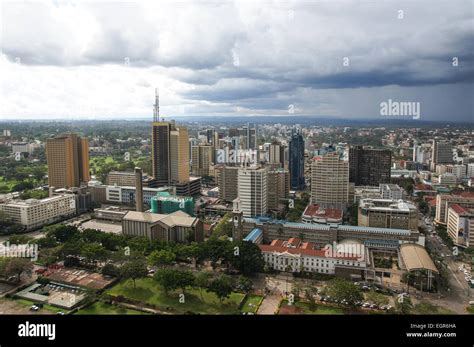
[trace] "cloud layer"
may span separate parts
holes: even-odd
[[[406,2],[387,1],[382,3],[346,1],[323,2],[293,1],[238,1],[128,2],[7,2],[2,4],[1,117],[5,118],[142,117],[150,115],[155,86],[160,88],[161,112],[167,115],[286,115],[289,105],[294,105],[295,114],[346,117],[379,117],[379,103],[388,99],[421,102],[422,120],[473,120],[474,68],[474,18],[472,1]],[[457,59],[458,65],[453,67],[453,59]]]

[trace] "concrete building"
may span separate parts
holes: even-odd
[[[311,166],[311,202],[327,208],[346,208],[349,201],[349,165],[347,161],[340,159],[338,153],[332,152],[320,157],[316,157]]]
[[[280,169],[268,171],[267,180],[267,202],[269,210],[277,210],[284,201],[284,200],[289,198],[290,184],[290,175],[288,170]]]
[[[442,164],[453,164],[453,156],[452,145],[447,141],[441,141],[433,140],[432,151],[432,169],[433,172],[437,165]]]
[[[380,194],[383,199],[399,200],[403,199],[403,189],[398,186],[399,185],[393,184],[381,184],[379,188],[380,190]]]
[[[241,202],[241,206],[244,216],[249,217],[266,215],[268,211],[267,192],[268,185],[267,180],[268,170],[265,168],[254,169],[246,168],[240,168],[238,172],[238,196]]]
[[[402,200],[380,199],[367,199],[369,198],[360,200],[358,211],[358,226],[374,227],[389,228],[402,229],[417,230],[418,226],[418,212],[416,206],[411,203]]]
[[[362,242],[367,247],[375,249],[382,249],[396,250],[401,243],[418,243],[424,246],[425,238],[418,231],[405,229],[395,229],[357,226],[324,224],[296,223],[264,217],[254,218],[244,217],[238,203],[234,202],[233,215],[233,238],[236,240],[241,240],[255,228],[261,229],[263,233],[263,243],[269,243],[275,239],[301,238],[307,242],[315,243],[318,247],[323,247],[334,242],[341,242],[345,240],[354,240]]]
[[[214,148],[210,145],[199,145],[191,147],[191,174],[198,176],[209,176],[209,171],[211,164],[213,161],[213,150]]]
[[[224,201],[228,202],[232,202],[236,198],[238,197],[238,177],[239,167],[224,166],[219,168],[215,171],[219,171],[218,176],[219,198]]]
[[[323,208],[316,204],[311,204],[306,207],[301,219],[303,223],[329,224],[337,225],[338,224],[342,224],[343,220],[343,212],[341,209],[331,208]]]
[[[33,147],[27,142],[12,142],[11,145],[12,149],[12,153],[26,153],[31,154],[33,151]]]
[[[471,164],[467,164],[467,172],[466,176],[469,178],[473,178],[474,176],[474,163],[469,163]]]
[[[135,187],[136,185],[136,177],[134,172],[130,171],[112,171],[107,175],[106,185],[113,185],[122,186]],[[156,188],[158,186],[154,178],[143,174],[142,177],[142,181],[143,187]]]
[[[46,140],[46,152],[48,168],[48,182],[50,187],[61,188],[79,187],[82,183],[86,183],[90,180],[89,165],[89,148],[87,139],[79,137],[75,134],[65,134]]]
[[[466,247],[472,247],[474,244],[474,236],[471,234],[474,233],[474,208],[461,207],[460,205],[456,204],[452,204],[448,209],[447,232],[453,241],[455,245],[465,248]]]
[[[156,240],[168,242],[187,243],[194,242],[202,242],[204,239],[204,235],[202,222],[197,218],[189,216],[185,212],[179,211],[166,215],[160,214],[131,211],[122,218],[122,226],[123,234],[128,235],[146,237],[151,240]]]
[[[153,176],[158,182],[159,187],[179,183],[184,183],[189,181],[189,163],[190,159],[189,150],[189,138],[187,128],[183,126],[177,126],[175,121],[160,121],[157,118],[152,124],[152,162]],[[155,113],[158,113],[155,103]]]
[[[269,155],[269,164],[278,165],[280,166],[278,167],[284,168],[285,166],[285,147],[280,144],[281,143],[275,142],[270,144],[268,149]]]
[[[287,240],[275,239],[268,245],[259,245],[264,259],[267,266],[275,270],[295,273],[302,272],[313,272],[327,274],[335,274],[337,267],[352,268],[359,271],[366,268],[366,259],[365,248],[359,242],[355,245],[347,245],[347,248],[359,252],[352,255],[339,255],[335,252],[331,253],[324,249],[318,249],[312,242],[305,242],[298,238],[291,238]]]
[[[366,148],[362,146],[352,146],[349,151],[349,181],[352,182],[357,186],[378,186],[385,183],[390,183],[391,171],[391,158],[392,154],[390,150]]]
[[[474,193],[470,192],[467,192],[455,195],[445,194],[438,194],[436,197],[436,204],[435,223],[442,225],[446,225],[447,221],[449,207],[453,204],[457,204],[462,207],[470,208],[474,208]]]
[[[441,175],[440,175],[438,179],[439,184],[446,185],[456,185],[458,180],[457,176],[455,174],[451,173],[445,173]]]
[[[64,194],[39,200],[35,199],[21,200],[11,200],[0,203],[0,211],[3,211],[14,222],[23,225],[26,230],[33,230],[43,226],[76,215],[76,200],[74,195],[70,194]]]

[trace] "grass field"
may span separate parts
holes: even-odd
[[[244,297],[244,294],[238,293],[232,293],[229,298],[224,300],[222,305],[214,293],[211,293],[204,290],[202,299],[201,301],[200,289],[190,288],[185,292],[184,302],[180,301],[180,291],[170,292],[167,296],[153,278],[144,278],[136,281],[136,288],[133,287],[133,282],[129,280],[119,283],[105,293],[115,296],[121,296],[138,301],[155,305],[161,310],[179,314],[187,313],[210,314],[239,314],[238,306]]]
[[[415,305],[412,311],[413,314],[440,314],[444,315],[445,314],[454,314],[454,312],[450,310],[437,306],[431,304],[427,302],[422,302],[416,305]]]
[[[345,313],[345,310],[342,308],[317,304],[316,303],[312,309],[309,304],[305,302],[298,301],[293,305],[288,305],[288,300],[283,300],[281,306],[280,311],[285,311],[289,308],[293,308],[296,314],[301,314],[324,315],[340,315]]]
[[[118,306],[113,305],[98,301],[92,304],[83,309],[82,309],[74,314],[81,315],[146,315],[147,313],[135,310],[123,308]]]
[[[261,296],[253,295],[249,295],[245,301],[245,302],[241,309],[242,312],[252,313],[256,313],[257,310],[263,299],[263,297]]]

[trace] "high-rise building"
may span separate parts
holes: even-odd
[[[79,187],[83,183],[90,181],[89,164],[89,153],[88,139],[79,137],[75,134],[65,134],[46,140],[46,152],[48,168],[48,182],[50,187],[59,188]]]
[[[376,149],[369,149],[362,146],[352,146],[349,151],[349,181],[352,182],[357,186],[378,186],[385,183],[390,183],[391,169],[391,156],[392,154],[390,150]]]
[[[281,143],[275,142],[271,144],[270,144],[268,148],[269,156],[269,164],[275,165],[280,165],[281,169],[282,168],[284,167],[285,157],[285,147],[280,144]]]
[[[433,140],[432,151],[432,170],[435,170],[437,164],[453,164],[453,155],[452,146],[449,142],[445,141],[439,141]]]
[[[238,197],[238,175],[239,167],[222,166],[217,169],[218,173],[219,198],[224,201],[231,202]]]
[[[248,168],[240,168],[238,172],[238,196],[240,200],[242,212],[244,217],[253,217],[266,215],[268,211],[267,196],[267,178],[268,170],[265,168],[252,169]]]
[[[402,229],[417,230],[418,226],[418,212],[416,206],[409,202],[404,202],[403,200],[381,199],[372,199],[369,198],[360,200],[358,211],[358,226]]]
[[[172,130],[170,136],[170,183],[173,184],[180,183],[184,183],[189,181],[189,177],[190,169],[189,164],[190,162],[188,146],[189,146],[189,139],[188,132],[187,128],[182,126],[176,127],[174,121],[172,123]]]
[[[299,133],[294,133],[291,138],[289,145],[289,161],[290,181],[290,185],[291,189],[298,190],[303,190],[305,186],[304,169],[304,152],[305,146],[303,136]]]
[[[191,147],[191,171],[193,175],[200,176],[208,176],[210,167],[212,162],[212,157],[213,147],[210,145],[199,145]]]
[[[346,208],[349,200],[349,165],[347,161],[342,160],[336,152],[333,152],[317,158],[312,164],[311,171],[311,202],[314,204],[318,204],[323,207],[336,208]]]
[[[177,126],[174,121],[159,121],[159,97],[157,92],[155,98],[154,116],[154,120],[152,124],[152,164],[153,176],[157,181],[159,186],[170,185],[176,183],[181,183],[189,181],[189,138],[187,128],[182,126]]]
[[[267,190],[267,204],[269,210],[275,210],[279,208],[279,204],[285,199],[289,199],[289,192],[290,188],[289,181],[289,171],[282,169],[277,169],[275,170],[268,171],[267,182],[268,185]]]

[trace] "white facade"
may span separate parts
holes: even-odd
[[[244,217],[265,216],[268,210],[267,197],[267,169],[248,169],[244,168],[238,170],[238,196],[241,202],[241,207]]]
[[[335,272],[336,266],[353,267],[363,269],[366,267],[365,258],[341,258],[325,257],[324,254],[316,255],[321,252],[311,250],[314,252],[298,252],[298,249],[278,250],[273,251],[262,249],[262,254],[267,266],[275,270],[289,272],[315,272],[325,274],[334,274]],[[315,253],[313,254],[305,254],[307,253]]]
[[[76,211],[76,206],[75,195],[71,194],[65,194],[47,198],[40,200],[33,199],[17,201],[13,200],[0,204],[0,210],[5,212],[13,221],[26,227],[27,230],[38,228],[44,225],[54,222],[63,218],[75,215]]]
[[[380,187],[380,194],[383,199],[399,200],[403,199],[403,191],[398,185],[394,184],[381,184]]]

